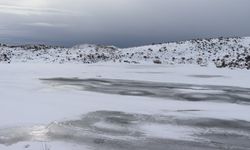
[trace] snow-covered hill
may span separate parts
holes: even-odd
[[[195,64],[203,66],[210,65],[216,65],[217,67],[244,68],[250,69],[250,37],[245,37],[243,38],[227,38],[207,39],[203,39],[161,44],[154,44],[145,46],[121,49],[114,46],[107,46],[88,44],[78,45],[71,48],[65,48],[42,45],[9,46],[2,44],[0,46],[0,62],[3,63],[94,63],[103,62],[126,63],[135,63],[133,64],[142,63],[169,64]]]

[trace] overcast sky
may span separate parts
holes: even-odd
[[[120,47],[125,47],[164,42],[207,37],[232,36],[250,36],[250,0],[0,0],[0,42],[15,44],[22,43],[43,43],[57,45],[70,46],[81,43],[110,44]]]

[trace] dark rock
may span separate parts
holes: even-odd
[[[250,62],[250,55],[249,55],[245,57],[246,62]]]
[[[154,60],[154,62],[153,60],[154,64],[161,64],[163,63],[159,60]]]

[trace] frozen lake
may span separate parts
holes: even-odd
[[[211,67],[200,67],[189,65],[179,65],[175,66],[161,65],[61,65],[38,64],[34,65],[22,64],[15,64],[11,65],[0,65],[0,92],[1,96],[0,103],[0,149],[7,150],[23,149],[28,150],[64,150],[103,149],[128,150],[132,149],[145,150],[179,150],[183,149],[212,150],[250,150],[250,82],[249,78],[250,74],[249,70],[241,70],[219,69]]]

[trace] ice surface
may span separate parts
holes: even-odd
[[[61,65],[53,64],[1,64],[0,69],[1,74],[0,83],[0,150],[29,149],[34,150],[47,148],[51,150],[92,149],[166,149],[166,145],[171,149],[216,149],[249,149],[250,130],[250,116],[249,94],[250,83],[248,70],[240,70],[220,69],[213,67],[200,67],[193,65],[137,65],[115,64],[81,65],[67,64]],[[175,98],[180,93],[198,95],[199,101],[190,99],[190,100]],[[208,100],[205,96],[209,95],[215,98]],[[118,90],[132,92],[119,93]],[[151,94],[145,94],[145,90]]]

